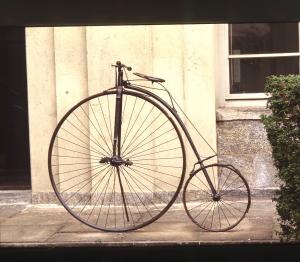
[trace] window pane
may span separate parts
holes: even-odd
[[[248,24],[231,24],[229,27],[229,50],[230,54],[248,54],[271,53],[278,53],[297,52],[299,51],[298,36],[298,23],[252,23]]]
[[[280,57],[278,58],[273,58],[235,59],[230,59],[230,94],[251,93],[263,93],[264,91],[265,78],[270,75],[277,74],[299,74],[299,57]]]

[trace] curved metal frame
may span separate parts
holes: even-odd
[[[198,161],[195,163],[200,165],[200,168],[204,168],[204,166],[206,166],[202,163],[209,158],[207,158],[202,160],[198,151],[187,129],[182,120],[174,108],[172,107],[165,101],[155,94],[145,89],[138,86],[131,84],[130,81],[126,82],[125,83],[124,88],[134,90],[141,93],[154,99],[160,103],[170,111],[175,118],[176,119],[188,140],[189,144],[190,144],[195,155]],[[208,174],[205,169],[204,174],[207,180],[211,190],[214,195],[217,193]]]

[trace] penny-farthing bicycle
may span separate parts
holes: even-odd
[[[138,229],[152,223],[164,214],[174,202],[182,188],[186,171],[186,153],[181,132],[185,135],[197,159],[183,188],[182,198],[185,210],[192,221],[203,229],[211,231],[226,231],[236,226],[244,218],[250,207],[250,191],[247,182],[237,169],[231,165],[218,163],[205,165],[207,160],[217,158],[216,154],[202,159],[186,127],[176,111],[175,105],[181,109],[172,96],[162,84],[166,80],[137,73],[133,73],[141,80],[153,82],[168,93],[171,103],[165,101],[144,86],[136,84],[135,80],[128,80],[127,72],[132,69],[118,61],[114,66],[116,71],[116,83],[114,87],[84,99],[71,108],[58,123],[51,139],[48,155],[48,165],[51,183],[58,198],[68,212],[83,223],[94,228],[106,231],[122,232]]]

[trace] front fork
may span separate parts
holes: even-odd
[[[113,148],[113,156],[115,156],[120,157],[121,145],[121,135],[122,115],[122,102],[123,86],[117,86],[116,100],[115,109],[115,122],[114,129]]]
[[[118,84],[117,89],[116,97],[115,110],[115,121],[114,128],[113,149],[113,156],[112,158],[114,159],[115,163],[118,163],[118,161],[122,162],[121,155],[121,135],[122,115],[122,106],[123,86]],[[114,166],[116,167],[117,175],[120,187],[121,195],[124,206],[126,218],[128,222],[130,220],[129,219],[126,200],[121,176],[120,171],[120,166],[121,165],[117,164]]]

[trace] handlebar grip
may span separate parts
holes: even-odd
[[[116,64],[117,67],[123,67],[127,69],[129,71],[133,70],[132,69],[132,68],[125,65],[120,62],[122,61],[117,61]]]

